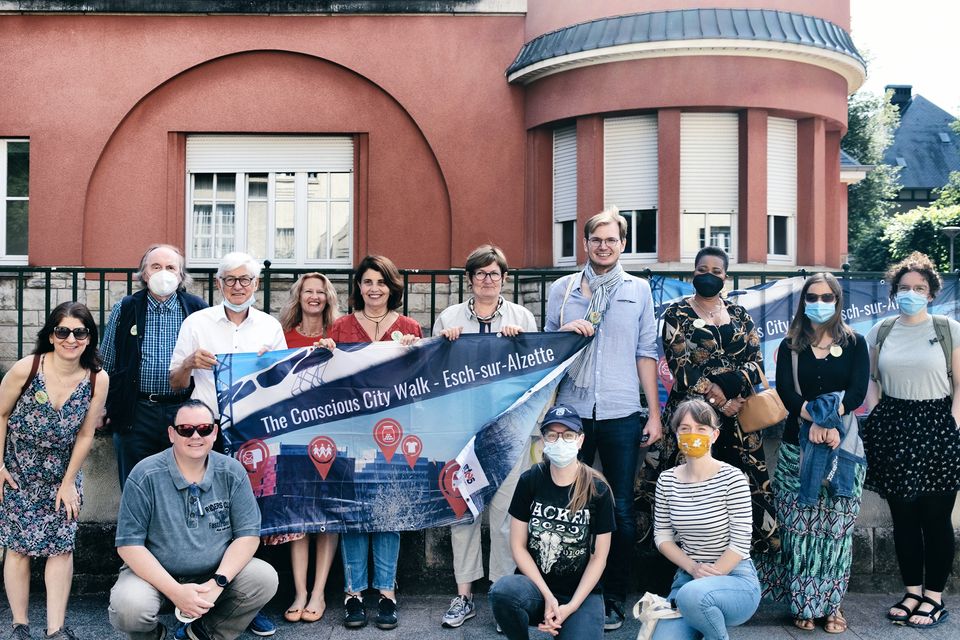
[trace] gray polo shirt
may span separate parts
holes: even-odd
[[[145,546],[175,579],[211,575],[218,566],[228,546],[235,538],[260,535],[260,513],[244,468],[233,458],[214,452],[210,452],[203,481],[193,486],[184,479],[176,464],[172,448],[148,457],[132,469],[123,491],[119,513],[115,546]]]

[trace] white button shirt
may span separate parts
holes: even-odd
[[[223,304],[219,304],[190,314],[182,323],[170,363],[171,372],[179,367],[186,358],[201,348],[216,354],[247,352],[257,352],[264,347],[268,350],[287,349],[286,343],[281,325],[276,319],[250,306],[248,316],[239,326],[228,320]],[[195,387],[191,398],[203,401],[214,411],[215,417],[220,418],[213,370],[194,369],[192,375]]]

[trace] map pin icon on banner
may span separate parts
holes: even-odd
[[[325,480],[329,472],[331,466],[337,455],[336,445],[332,439],[326,436],[318,436],[311,440],[308,446],[308,455],[323,480]]]
[[[264,474],[268,466],[269,450],[267,446],[262,440],[257,439],[253,439],[243,444],[237,452],[236,456],[248,474],[248,478],[255,495],[260,496],[263,494],[263,490],[262,483]]]
[[[457,518],[462,517],[468,508],[458,489],[454,487],[454,480],[460,468],[459,463],[454,460],[450,460],[440,471],[438,482],[441,491]]]
[[[391,462],[393,456],[402,439],[403,434],[403,430],[400,424],[391,418],[386,418],[377,422],[373,430],[374,440],[380,448],[387,462]]]
[[[411,469],[414,469],[417,461],[422,451],[423,447],[422,441],[418,436],[412,435],[407,435],[401,442],[400,448]]]

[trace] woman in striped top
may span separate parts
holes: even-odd
[[[682,402],[672,415],[671,425],[687,462],[660,474],[656,487],[655,540],[658,550],[678,567],[669,597],[682,613],[682,618],[659,621],[654,634],[654,640],[675,640],[702,637],[706,640],[724,640],[728,638],[727,627],[743,624],[755,613],[760,599],[760,587],[750,553],[752,514],[750,494],[746,478],[741,471],[712,457],[710,448],[719,435],[719,421],[715,412],[705,401],[695,399]]]

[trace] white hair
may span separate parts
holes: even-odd
[[[221,279],[225,276],[227,272],[232,271],[241,267],[245,267],[253,278],[259,278],[262,268],[262,264],[247,253],[241,252],[231,252],[224,255],[221,259],[218,267],[217,278]]]

